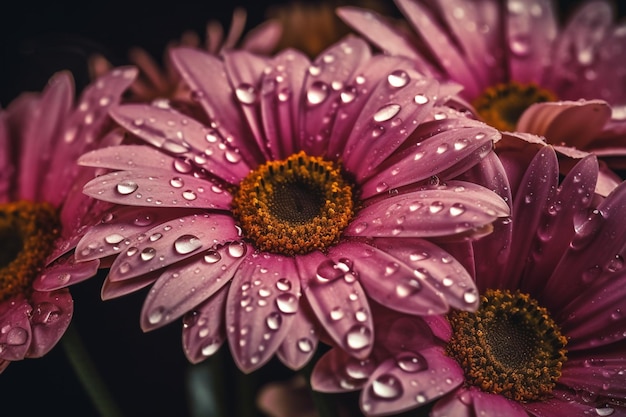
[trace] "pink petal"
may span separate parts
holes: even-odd
[[[446,172],[446,178],[454,177],[466,171],[486,156],[492,149],[493,143],[500,135],[498,131],[485,126],[477,128],[465,128],[449,130],[436,134],[431,138],[395,153],[378,167],[372,177],[366,180],[362,187],[363,198],[367,198],[392,188],[398,188],[405,185],[415,183],[436,175]]]
[[[282,26],[279,22],[271,20],[267,20],[249,31],[247,33],[241,41],[241,49],[255,53],[265,54],[267,55],[271,53],[278,43],[282,34],[283,30]]]
[[[4,360],[0,359],[0,374],[2,374],[6,369],[11,362],[11,361]]]
[[[215,353],[221,346],[226,339],[225,322],[225,312],[226,298],[230,287],[226,285],[221,288],[208,299],[186,314],[183,320],[184,324],[182,334],[184,351],[186,356],[191,363],[199,363]]]
[[[428,271],[421,269],[416,269],[411,265],[407,264],[406,259],[400,259],[386,252],[390,246],[383,241],[382,248],[372,246],[357,242],[346,242],[330,249],[329,255],[343,263],[350,264],[369,297],[386,307],[409,314],[416,314],[421,315],[446,313],[449,307],[443,295],[433,287],[428,277]],[[415,253],[421,256],[421,251],[425,249],[426,245],[421,245],[422,241],[414,240],[415,248]]]
[[[399,354],[408,350],[415,352],[425,348],[430,347],[437,343],[434,339],[431,324],[426,322],[430,319],[442,317],[447,322],[444,316],[427,316],[421,317],[402,314],[380,305],[373,305],[372,308],[374,319],[376,332],[375,337],[375,350],[372,356],[380,357],[382,355],[386,356]]]
[[[308,255],[297,257],[297,264],[305,295],[320,323],[336,343],[347,352],[358,359],[364,359],[370,354],[374,335],[372,316],[366,295],[358,279],[358,275],[351,267],[350,263],[342,260],[336,262],[319,252],[314,252]]]
[[[351,356],[343,350],[338,348],[334,348],[327,352],[316,362],[311,375],[311,386],[313,390],[328,393],[336,393],[354,391],[361,389],[366,383],[368,378],[374,371],[379,363],[372,356],[364,359],[357,359]]]
[[[277,351],[277,355],[281,362],[292,370],[298,370],[305,366],[313,356],[316,350],[318,343],[318,337],[315,325],[310,316],[313,312],[309,312],[310,308],[304,302],[304,298],[301,298],[299,307],[295,315],[289,332],[286,334],[282,343]]]
[[[461,388],[445,396],[435,403],[430,413],[430,417],[448,417],[452,416],[457,417],[475,417],[474,411],[472,405],[472,397],[466,388]]]
[[[234,220],[229,216],[213,214],[191,215],[156,226],[145,233],[131,238],[126,253],[117,257],[110,269],[109,277],[111,281],[119,281],[139,276],[193,256],[202,248],[208,249],[222,243],[238,241],[240,239]]]
[[[299,307],[300,281],[293,258],[267,253],[249,255],[235,275],[229,291],[226,308],[226,320],[230,349],[237,365],[242,371],[248,373],[264,365],[273,355],[291,330]]]
[[[0,360],[14,361],[24,359],[30,346],[32,338],[32,331],[29,318],[33,310],[31,305],[23,296],[19,295],[8,299],[0,303],[0,327],[2,330],[0,333],[0,344],[3,348],[0,352]]]
[[[451,391],[464,382],[463,372],[454,360],[446,356],[442,349],[438,347],[431,347],[420,351],[419,353],[407,352],[400,354],[381,363],[374,372],[361,392],[360,403],[361,408],[367,415],[376,416],[397,413],[420,407]]]
[[[32,333],[32,339],[27,356],[30,357],[41,357],[50,351],[62,337],[70,323],[73,313],[73,301],[68,289],[63,289],[52,292],[44,292],[34,291],[31,296],[32,311],[30,321]]]
[[[469,183],[457,181],[451,181],[444,185],[396,195],[391,195],[361,209],[343,233],[347,236],[395,237],[428,237],[445,236],[470,232],[490,224],[499,217],[509,216],[509,208],[499,196],[485,188]]]
[[[72,253],[69,253],[56,260],[42,271],[44,272],[36,278],[33,283],[33,288],[39,291],[50,291],[66,287],[83,281],[92,277],[97,273],[99,265],[99,260],[92,260],[84,262],[77,262]]]
[[[533,415],[537,417],[572,416],[600,415],[596,411],[596,407],[589,404],[582,403],[581,398],[574,396],[568,391],[558,390],[553,390],[551,398],[542,401],[530,402],[525,404],[525,408]],[[607,415],[619,416],[611,413]]]
[[[226,181],[236,184],[247,175],[250,169],[249,165],[244,161],[239,149],[234,148],[221,137],[216,130],[209,128],[181,113],[174,110],[139,104],[119,106],[110,112],[111,116],[121,125],[132,133],[165,152],[181,158],[189,164],[198,166]],[[173,168],[181,173],[188,173],[192,169],[184,166],[178,168],[175,164]]]
[[[445,316],[424,316],[423,319],[428,325],[431,331],[435,336],[444,341],[449,341],[452,335],[452,330],[449,322]]]
[[[108,276],[106,278],[101,289],[101,297],[104,301],[130,294],[148,286],[155,282],[157,278],[161,275],[161,271],[157,271],[145,274],[131,279],[120,281],[111,281]]]
[[[563,368],[561,377],[558,382],[571,389],[585,391],[593,394],[615,398],[624,398],[626,394],[626,380],[624,376],[626,369],[626,359],[624,355],[624,342],[620,342],[598,349],[585,350],[574,352],[568,352],[568,359]]]
[[[500,395],[488,393],[477,390],[472,390],[471,393],[474,411],[477,416],[492,417],[526,417],[529,415],[520,404],[514,401],[508,399]]]
[[[262,159],[259,151],[248,143],[252,136],[247,124],[243,123],[243,116],[235,102],[233,91],[226,74],[223,63],[216,57],[192,48],[178,48],[171,51],[172,60],[184,81],[189,85],[195,98],[204,109],[209,119],[217,124],[215,134],[222,138],[228,138],[233,147],[238,150],[245,161],[243,165],[254,166]]]
[[[224,246],[206,251],[169,267],[162,274],[153,285],[144,302],[141,314],[141,327],[144,332],[150,331],[168,324],[177,319],[213,295],[233,277],[238,267],[246,257],[251,248],[238,242],[233,242]]]
[[[143,169],[149,169],[169,171],[176,173],[180,172],[175,165],[178,160],[153,147],[144,145],[121,145],[117,146],[102,148],[94,150],[83,155],[78,159],[78,163],[85,166],[114,169],[116,170]],[[187,172],[181,172],[186,174]]]

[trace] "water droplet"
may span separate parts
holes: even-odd
[[[192,201],[196,199],[197,197],[196,193],[194,191],[190,190],[185,190],[182,194],[183,198],[189,201]]]
[[[316,278],[318,283],[325,283],[334,280],[343,276],[343,272],[338,268],[332,260],[328,259],[320,264],[317,269],[316,274]]]
[[[429,99],[425,95],[421,94],[417,94],[414,98],[415,103],[421,105],[428,103]]]
[[[378,110],[373,116],[374,121],[379,122],[383,122],[389,120],[398,114],[401,109],[401,106],[397,104],[388,104],[378,109]]]
[[[426,402],[427,400],[427,396],[422,393],[418,393],[415,398],[415,399],[418,404],[422,404]]]
[[[140,256],[143,261],[148,261],[154,258],[156,254],[156,250],[154,248],[148,247],[144,249],[141,252]]]
[[[371,135],[373,138],[377,138],[381,136],[385,131],[385,128],[381,125],[377,125],[372,128]]]
[[[321,72],[321,67],[316,65],[311,65],[308,70],[311,76],[318,76]]]
[[[444,207],[444,205],[442,202],[438,201],[435,201],[431,203],[429,207],[429,212],[433,214],[434,214],[438,213],[442,211]]]
[[[219,252],[212,250],[208,250],[204,256],[204,261],[209,264],[213,264],[218,262],[221,260],[221,256]]]
[[[281,291],[287,291],[291,289],[291,283],[288,279],[284,278],[281,278],[277,280],[276,284],[276,288]]]
[[[346,340],[345,340],[347,347],[353,350],[361,350],[366,348],[370,346],[372,339],[372,331],[368,327],[359,324],[351,327],[346,334]]]
[[[611,416],[614,412],[614,408],[606,406],[607,407],[599,407],[595,409],[597,415],[602,417]]]
[[[231,257],[236,258],[240,258],[245,254],[246,250],[246,249],[245,245],[241,242],[231,242],[228,246],[228,253]]]
[[[354,380],[363,380],[369,378],[377,365],[369,359],[360,360],[350,357],[345,365],[345,371],[348,376]]]
[[[24,329],[20,327],[13,327],[7,332],[6,344],[13,346],[18,346],[22,345],[26,343],[28,338],[28,332]]]
[[[417,293],[421,290],[421,284],[416,279],[410,279],[405,282],[401,283],[396,286],[396,295],[401,298],[405,298]]]
[[[138,185],[134,182],[129,180],[127,180],[117,184],[116,189],[117,192],[122,195],[126,195],[130,194],[134,192],[138,189]]]
[[[177,238],[174,243],[174,248],[177,253],[182,255],[190,253],[196,250],[202,246],[202,243],[195,235],[186,234]]]
[[[157,324],[163,319],[165,310],[163,307],[157,307],[152,310],[149,314],[148,319],[149,323],[153,325]]]
[[[387,78],[388,82],[392,87],[399,88],[406,86],[410,79],[409,75],[403,70],[396,70],[389,74]]]
[[[127,262],[123,262],[119,267],[119,271],[121,274],[125,274],[129,272],[131,269],[131,265]]]
[[[170,152],[176,154],[186,153],[189,149],[188,145],[177,140],[167,139],[161,144],[162,148]],[[178,132],[178,136],[182,136],[182,132]]]
[[[226,161],[230,163],[235,164],[240,162],[242,158],[240,154],[237,152],[229,149],[224,153],[224,157]]]
[[[283,313],[288,314],[292,314],[297,312],[298,306],[298,298],[294,295],[290,293],[282,293],[276,296],[275,302],[278,309]]]
[[[395,358],[397,366],[404,371],[408,373],[413,373],[421,371],[427,368],[427,364],[424,359],[424,358],[413,353],[405,352],[406,353],[401,353]]]
[[[107,236],[104,239],[106,243],[114,245],[119,243],[124,240],[125,237],[119,234],[115,233],[112,234]]]
[[[173,166],[176,171],[182,173],[187,173],[191,172],[193,168],[188,159],[177,159],[173,162]]]
[[[241,83],[235,90],[235,94],[237,98],[241,103],[249,105],[255,103],[257,99],[257,93],[255,88],[251,85],[246,83]]]
[[[356,321],[360,322],[364,322],[367,321],[368,317],[367,311],[363,308],[361,308],[355,312],[355,317]]]
[[[344,316],[344,312],[342,308],[340,307],[335,307],[330,311],[329,316],[331,321],[336,321],[341,320]]]
[[[175,188],[181,188],[184,184],[183,180],[179,177],[175,177],[170,180],[170,185]]]
[[[472,289],[465,291],[465,292],[463,296],[464,301],[469,304],[472,304],[476,302],[478,298],[476,291],[473,289]]]
[[[316,81],[311,84],[308,90],[306,96],[309,104],[313,106],[318,105],[324,101],[328,97],[329,91],[328,85],[321,81]]]
[[[345,104],[351,103],[356,98],[357,94],[356,88],[352,86],[346,86],[342,91],[340,94],[340,100]]]
[[[297,345],[298,349],[302,352],[304,353],[308,353],[312,351],[313,347],[313,343],[307,338],[302,338],[298,340]]]
[[[456,217],[462,214],[466,211],[466,209],[464,205],[460,203],[453,203],[449,209],[449,212],[451,216]]]
[[[218,350],[220,346],[219,342],[215,340],[212,340],[202,347],[201,352],[203,356],[207,357],[212,355]]]
[[[403,389],[400,380],[396,377],[392,375],[388,374],[383,374],[374,380],[371,387],[372,391],[372,394],[379,398],[387,400],[393,400],[399,398],[403,393]]]
[[[530,41],[526,35],[519,35],[515,36],[512,36],[509,41],[509,48],[511,52],[515,55],[519,57],[524,57],[528,55],[530,51]]]
[[[616,272],[622,269],[624,265],[624,260],[622,256],[618,254],[607,263],[606,269],[611,272]]]
[[[269,329],[274,331],[279,329],[282,323],[282,317],[279,313],[273,312],[267,316],[265,321],[267,326]]]

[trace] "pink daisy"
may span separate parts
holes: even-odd
[[[75,163],[79,155],[96,147],[101,133],[110,121],[107,112],[111,106],[117,104],[122,93],[134,79],[136,72],[132,69],[118,69],[86,87],[77,106],[73,107],[74,88],[71,76],[65,72],[57,73],[41,94],[25,93],[10,103],[6,110],[0,110],[0,234],[2,238],[0,261],[0,370],[4,370],[11,361],[43,356],[58,342],[69,324],[73,310],[73,302],[68,289],[48,290],[43,284],[48,281],[66,284],[91,277],[97,271],[98,261],[74,263],[72,251],[85,229],[89,210],[102,204],[82,194],[79,190],[88,178]]]
[[[605,199],[593,194],[599,167],[594,156],[583,158],[560,183],[556,154],[551,147],[545,146],[529,158],[522,152],[499,154],[502,165],[486,160],[479,169],[499,173],[493,185],[512,196],[511,222],[499,224],[491,235],[470,243],[456,254],[473,274],[481,296],[481,306],[476,312],[454,311],[444,316],[430,316],[422,320],[389,312],[387,317],[378,312],[381,323],[375,323],[378,337],[372,356],[362,361],[350,360],[341,349],[334,349],[321,358],[313,372],[312,383],[314,389],[331,392],[361,389],[360,406],[365,415],[387,415],[425,406],[432,417],[453,416],[625,416],[626,410],[623,400],[626,395],[626,318],[626,276],[624,266],[626,247],[626,226],[621,215],[626,208],[626,184],[622,184]],[[473,170],[468,177],[493,181],[481,171]],[[388,329],[385,335],[378,328]]]
[[[626,168],[626,65],[623,55],[626,44],[626,24],[614,24],[614,12],[609,2],[602,0],[588,0],[575,12],[563,27],[559,27],[555,14],[553,1],[510,0],[503,3],[497,0],[463,1],[445,1],[395,0],[414,32],[403,30],[374,12],[352,7],[339,8],[338,14],[346,22],[386,52],[409,57],[422,73],[457,82],[463,86],[462,96],[471,102],[482,120],[501,130],[530,132],[545,137],[548,142],[557,145],[564,144],[598,154],[616,167]],[[579,99],[599,99],[591,102]],[[563,103],[548,103],[559,100]]]
[[[332,46],[312,62],[296,50],[287,50],[270,59],[241,51],[225,51],[222,59],[194,49],[183,48],[172,51],[172,60],[205,113],[199,121],[169,107],[166,101],[148,105],[122,105],[111,112],[112,117],[131,134],[149,143],[106,148],[82,156],[80,164],[115,170],[88,183],[83,190],[89,195],[119,205],[77,245],[79,260],[106,258],[112,263],[102,291],[104,298],[116,297],[152,284],[143,307],[140,324],[145,331],[160,327],[184,315],[183,343],[188,358],[195,363],[213,354],[226,338],[239,368],[247,372],[256,369],[276,354],[285,364],[297,370],[313,355],[318,339],[317,329],[355,357],[366,357],[371,350],[372,329],[371,299],[413,314],[444,312],[451,306],[467,310],[476,308],[473,283],[462,265],[428,239],[467,239],[488,233],[494,220],[508,215],[508,206],[497,194],[469,182],[447,181],[490,155],[498,130],[459,115],[443,105],[449,92],[434,80],[422,77],[405,59],[372,55],[365,42],[353,36]],[[372,247],[369,238],[381,237],[381,245]],[[452,276],[451,286],[441,284]]]

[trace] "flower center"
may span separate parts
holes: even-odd
[[[488,88],[482,94],[473,100],[472,104],[478,113],[486,123],[500,130],[507,131],[515,131],[518,120],[526,109],[533,104],[542,102],[557,101],[556,95],[548,90],[541,88],[534,83],[524,84],[513,82],[503,84],[499,84]]]
[[[270,161],[258,167],[242,180],[233,199],[233,212],[238,219],[246,237],[253,241],[258,248],[265,251],[290,255],[307,253],[316,250],[323,250],[338,241],[342,231],[348,224],[354,213],[353,189],[351,185],[344,180],[339,166],[332,162],[300,152],[282,161]]]
[[[24,201],[0,204],[0,302],[20,293],[28,293],[32,282],[43,267],[46,259],[53,247],[53,243],[60,233],[59,221],[56,209],[48,203],[35,203]]]
[[[566,349],[567,339],[563,336],[545,308],[539,306],[537,301],[522,293],[496,290],[488,290],[481,298],[481,306],[476,313],[454,311],[447,317],[453,329],[453,335],[447,347],[447,354],[456,359],[464,370],[467,382],[487,392],[499,394],[517,401],[528,401],[544,399],[549,396],[561,374],[561,368],[566,359]]]

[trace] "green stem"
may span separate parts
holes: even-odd
[[[102,417],[122,417],[121,411],[118,407],[91,359],[74,324],[71,323],[62,339],[62,345],[71,365],[83,387],[97,410]]]

